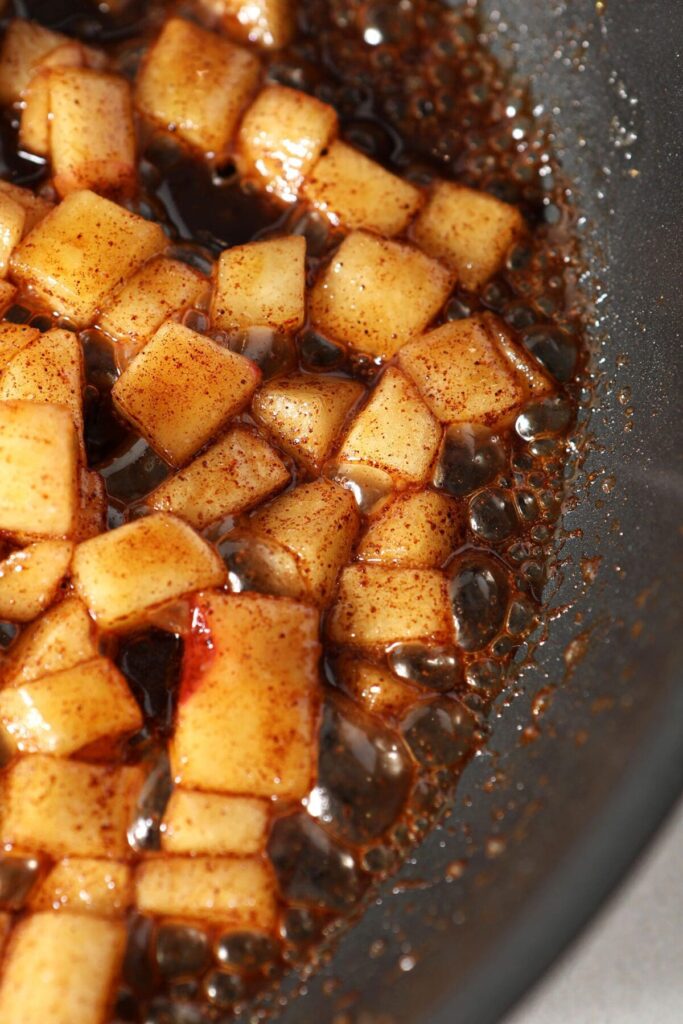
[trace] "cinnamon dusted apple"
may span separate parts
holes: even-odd
[[[371,518],[358,549],[358,556],[361,561],[415,568],[440,568],[464,538],[464,525],[458,503],[447,496],[433,490],[419,490],[405,493],[398,496]]]
[[[45,613],[23,632],[17,642],[12,648],[3,666],[3,681],[6,686],[23,684],[70,668],[93,658],[98,654],[93,621],[88,614],[84,605],[76,597],[68,597]]]
[[[53,911],[81,913],[106,918],[122,918],[133,904],[132,870],[129,864],[115,861],[81,857],[68,857],[56,863],[31,894],[29,903],[32,911]]]
[[[218,263],[217,278],[212,301],[212,322],[221,330],[234,331],[255,326],[266,326],[283,331],[294,331],[303,324],[305,315],[305,265],[306,243],[303,237],[291,236],[231,248],[222,253]]]
[[[226,855],[255,855],[265,848],[270,812],[267,800],[175,789],[165,810],[162,828],[161,846],[166,853],[221,856]]]
[[[0,618],[15,622],[29,622],[35,619],[54,599],[71,563],[74,545],[71,541],[46,540],[36,542],[16,551],[0,562]]]
[[[202,7],[219,19],[220,24],[230,36],[240,41],[254,43],[266,49],[280,49],[289,42],[294,32],[295,0],[200,0]]]

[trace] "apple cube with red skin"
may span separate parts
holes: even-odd
[[[137,79],[136,96],[138,109],[147,118],[205,155],[220,160],[228,154],[240,115],[257,88],[261,73],[260,63],[252,53],[194,24],[179,18],[170,18],[165,23],[160,35],[148,51]]]
[[[177,783],[186,788],[218,792],[299,800],[309,791],[315,769],[317,712],[320,697],[318,671],[318,612],[287,598],[250,594],[231,595],[208,592],[198,596],[193,615],[193,629],[186,642],[175,734],[171,746],[172,771]]]

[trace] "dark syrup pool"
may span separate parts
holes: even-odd
[[[338,109],[344,139],[404,177],[422,185],[437,177],[456,179],[519,205],[531,230],[527,240],[512,251],[503,270],[477,296],[457,288],[440,316],[443,321],[492,310],[558,382],[557,397],[529,405],[510,433],[493,435],[488,430],[451,427],[433,483],[460,500],[467,525],[467,542],[447,560],[461,651],[406,645],[376,655],[399,676],[425,688],[429,696],[403,719],[372,717],[339,689],[339,652],[326,645],[318,779],[306,808],[285,808],[273,827],[268,851],[279,878],[283,899],[277,935],[222,935],[198,925],[163,924],[132,914],[129,947],[112,1019],[123,1024],[186,1024],[229,1019],[249,1007],[267,1016],[284,970],[307,967],[354,917],[379,881],[394,872],[451,804],[459,772],[487,736],[487,713],[543,629],[543,595],[561,503],[577,389],[585,359],[572,212],[543,126],[535,120],[527,86],[504,74],[483,43],[476,9],[433,0],[369,3],[356,0],[299,0],[296,42],[270,59],[269,79],[315,94]],[[188,156],[168,138],[141,132],[141,189],[133,208],[163,223],[175,244],[174,254],[206,272],[222,248],[293,230],[307,235],[310,280],[341,239],[317,217],[245,189],[231,165],[211,169]],[[107,644],[145,712],[145,728],[120,751],[123,759],[148,765],[150,773],[130,835],[138,854],[159,848],[159,825],[172,786],[164,745],[172,729],[183,642],[181,633],[156,628]],[[111,528],[145,511],[143,498],[169,474],[169,467],[114,413],[109,392],[121,368],[107,336],[92,330],[81,333],[87,377],[85,404],[88,461],[105,479]],[[192,4],[130,3],[116,19],[85,0],[14,3],[14,12],[109,49],[114,67],[133,78],[142,53],[167,11],[197,16]],[[296,338],[256,335],[240,339],[240,350],[260,363],[266,379],[295,368],[352,377],[370,388],[380,367],[305,328]],[[44,165],[16,151],[16,127],[7,116],[2,125],[2,176],[37,189],[48,181]],[[235,543],[219,544],[237,587],[259,586]],[[19,295],[4,318],[48,329],[52,319]],[[185,314],[189,327],[209,331],[204,309]],[[0,877],[0,889],[22,883]],[[16,631],[8,626],[1,635],[10,643]],[[220,541],[221,529],[213,527],[209,537]]]

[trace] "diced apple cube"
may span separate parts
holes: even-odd
[[[353,496],[349,491],[332,481],[321,478],[312,483],[302,485],[288,492],[254,514],[247,525],[248,531],[268,544],[278,553],[289,554],[292,570],[279,577],[277,553],[273,561],[273,592],[325,605],[331,599],[340,569],[348,562],[359,527],[359,517]]]
[[[338,599],[331,612],[328,628],[331,640],[335,643],[357,645],[381,645],[414,640],[428,640],[438,643],[452,642],[454,634],[453,618],[448,596],[445,577],[437,570],[392,568],[368,565],[352,565],[342,573]]]
[[[162,257],[150,262],[131,278],[103,309],[97,325],[118,341],[131,342],[136,349],[142,348],[166,320],[194,305],[206,288],[206,280],[186,264],[175,260]]]
[[[71,415],[66,408],[24,401],[0,402],[0,532],[23,537],[27,535],[36,539],[68,536],[75,530],[78,513],[77,439]]]
[[[97,622],[106,629],[127,629],[144,622],[152,610],[188,593],[224,583],[226,578],[226,569],[218,554],[184,522],[164,513],[158,513],[122,526],[78,545],[73,560],[73,572],[76,589]]]
[[[6,281],[0,280],[0,313],[3,313],[6,308],[12,303],[16,293],[16,286]],[[0,360],[2,358],[0,354]]]
[[[40,331],[36,328],[27,325],[8,322],[1,322],[0,327],[0,374],[8,362],[23,348],[31,342],[40,337]]]
[[[400,719],[419,699],[421,695],[419,689],[400,679],[388,669],[377,664],[354,657],[343,657],[337,667],[341,684],[346,692],[369,712],[385,719]]]
[[[54,204],[40,196],[36,195],[29,189],[18,186],[0,179],[0,194],[12,199],[24,209],[26,216],[24,227],[24,235],[30,231],[54,208]]]
[[[456,501],[435,491],[413,491],[398,496],[372,519],[358,549],[358,558],[362,561],[413,568],[439,568],[462,541],[464,532],[463,517]]]
[[[314,325],[327,334],[373,356],[389,358],[414,335],[422,331],[434,317],[445,301],[453,281],[451,273],[443,266],[408,244],[384,240],[364,232],[354,232],[346,238],[317,282],[311,296],[311,314]]]
[[[413,226],[412,235],[416,243],[430,255],[442,260],[456,271],[461,284],[473,292],[486,283],[502,264],[509,249],[524,231],[524,221],[518,209],[486,193],[447,182],[439,182],[433,189],[427,203]]]
[[[78,541],[83,541],[104,532],[106,528],[107,506],[108,505],[106,488],[103,480],[99,473],[81,468],[80,477],[80,505],[77,530],[74,539]]]
[[[67,37],[44,27],[34,22],[21,19],[13,19],[6,29],[0,53],[0,103],[10,105],[19,101],[34,75],[50,52],[68,41]]]
[[[0,691],[0,721],[18,749],[26,753],[42,753],[67,756],[105,737],[112,739],[137,731],[142,725],[142,714],[122,675],[108,659],[100,657],[37,680]]]
[[[335,141],[319,159],[303,186],[302,197],[325,215],[333,225],[351,229],[364,229],[388,237],[403,233],[422,203],[422,195],[419,189],[386,170],[378,163],[352,147],[340,141]]]
[[[126,924],[77,914],[44,912],[29,915],[18,924],[9,945],[0,986],[0,1019],[6,1024],[103,1024],[113,993],[114,986],[124,955],[126,940]]]
[[[166,22],[158,39],[149,50],[137,81],[137,104],[143,114],[206,155],[220,159],[225,156],[230,147],[240,115],[258,86],[261,70],[259,60],[248,51],[185,20],[172,18]]]
[[[140,768],[104,766],[82,763],[40,754],[22,756],[12,764],[2,778],[3,817],[0,826],[1,841],[22,850],[42,852],[57,859],[72,856],[124,859],[128,853],[127,831],[143,778]]]
[[[221,24],[230,36],[241,41],[255,44],[266,49],[280,49],[289,43],[294,31],[294,19],[293,0],[201,0],[203,8],[221,19]]]
[[[67,40],[49,52],[42,61],[23,93],[19,132],[19,146],[26,151],[47,158],[50,152],[50,73],[52,69],[63,67],[82,67],[85,58],[84,47],[76,40]]]
[[[237,425],[187,466],[172,476],[148,496],[147,501],[150,506],[160,511],[172,512],[199,529],[230,515],[235,515],[253,507],[283,488],[289,482],[290,473],[273,449],[258,435],[243,427]]]
[[[136,183],[136,149],[130,84],[122,77],[85,68],[68,68],[52,71],[49,75],[50,122],[50,155],[56,191],[63,197],[80,189],[89,189],[119,197],[129,196],[134,191]]]
[[[257,326],[266,326],[283,331],[294,331],[303,324],[305,312],[305,265],[306,243],[302,236],[288,236],[226,249],[219,258],[217,277],[212,303],[212,322],[221,329],[228,331]]]
[[[110,293],[130,277],[144,262],[163,251],[166,246],[166,237],[159,226],[88,190],[72,193],[37,225],[15,250],[11,262],[12,276],[25,286],[30,287],[41,301],[60,314],[70,319],[78,328],[92,324],[96,313]]]
[[[550,390],[550,384],[532,364],[531,357],[515,350],[517,365],[510,359],[509,354],[501,344],[501,335],[507,336],[503,327],[500,332],[495,329],[495,321],[488,317],[476,317],[450,322],[410,342],[401,352],[399,358],[400,365],[416,383],[433,413],[443,422],[481,422],[490,426],[508,423],[530,394]],[[533,376],[533,381],[519,369],[522,363]],[[508,337],[506,344],[513,347]]]
[[[390,367],[385,373],[373,392],[368,403],[355,418],[339,452],[340,463],[362,463],[392,474],[400,483],[419,483],[427,480],[431,464],[437,452],[441,436],[441,428],[421,398],[414,384],[398,369]]]
[[[3,666],[3,678],[5,686],[18,686],[71,667],[95,657],[98,653],[93,622],[82,603],[77,598],[68,598],[47,612],[20,635],[18,641],[13,645]]]
[[[32,894],[30,902],[33,911],[44,911],[81,912],[107,918],[121,917],[133,903],[133,885],[131,868],[124,863],[90,858],[68,858],[57,863]]]
[[[184,463],[216,434],[224,424],[248,403],[260,380],[260,371],[256,365],[244,357],[180,324],[170,322],[163,325],[117,380],[112,392],[115,403],[122,414],[134,424],[160,454],[175,466]]]
[[[25,220],[25,211],[20,205],[7,195],[0,193],[0,277],[4,278],[7,274],[11,255],[23,236]]]
[[[259,423],[265,427],[278,445],[311,471],[318,472],[325,460],[329,457],[350,410],[364,392],[363,386],[355,382],[323,375],[312,375],[295,373],[266,382],[254,396],[252,410]]]
[[[83,359],[81,345],[76,334],[67,330],[56,329],[40,334],[26,345],[0,371],[0,401],[21,400],[63,406],[70,410],[79,441],[83,443],[83,410],[82,406],[83,378]]]
[[[333,107],[299,91],[278,85],[270,85],[263,90],[246,113],[239,131],[237,151],[238,167],[243,176],[287,202],[295,201],[304,180],[338,129],[337,115]]]
[[[68,571],[74,547],[70,541],[48,540],[34,543],[22,550],[16,551],[0,563],[0,618],[15,622],[30,622],[54,600],[59,586]]]
[[[318,661],[318,613],[289,599],[252,594],[234,595],[207,593],[199,597],[193,614],[193,632],[187,639],[175,733],[171,747],[172,770],[177,782],[185,788],[297,800],[308,792],[315,769],[317,714],[319,698]]]
[[[276,891],[272,870],[265,861],[257,858],[179,858],[151,861],[139,866],[136,872],[136,901],[138,909],[143,913],[193,919],[214,922],[225,928],[271,931],[275,923],[276,909]]]
[[[246,856],[258,853],[265,849],[267,828],[269,820],[269,805],[267,801],[244,797],[226,796],[221,794],[193,792],[176,788],[171,796],[164,815],[161,840],[162,849],[167,853],[180,854],[241,855]]]

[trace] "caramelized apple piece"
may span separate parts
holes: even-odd
[[[276,893],[272,871],[265,861],[255,858],[198,858],[173,858],[153,861],[140,865],[136,872],[136,903],[140,912],[215,922],[225,928],[271,931],[274,926],[276,911]]]
[[[486,193],[448,182],[441,182],[434,186],[428,201],[412,228],[412,236],[418,245],[430,255],[442,260],[456,271],[461,284],[473,292],[483,286],[502,264],[509,249],[524,231],[524,221],[518,209]]]
[[[256,326],[266,326],[283,331],[294,331],[303,324],[305,312],[305,265],[306,243],[302,236],[288,236],[226,249],[220,256],[216,284],[212,302],[212,321],[217,327],[229,331]]]
[[[85,52],[78,40],[66,40],[53,49],[44,57],[23,93],[19,132],[19,145],[25,151],[47,158],[50,153],[50,74],[52,69],[61,68],[79,68],[84,64]]]
[[[308,792],[315,767],[315,734],[318,698],[318,613],[289,599],[252,594],[236,595],[206,593],[198,598],[193,617],[193,631],[186,644],[176,729],[170,750],[174,777],[183,787],[249,795],[299,800]]]
[[[93,322],[97,310],[113,290],[118,287],[147,260],[163,251],[166,246],[166,237],[159,226],[88,190],[72,193],[36,226],[15,250],[11,260],[12,276],[26,287],[30,287],[41,301],[50,308],[67,317],[78,327],[85,327]]]
[[[35,911],[58,910],[64,912],[82,912],[107,918],[121,918],[133,902],[132,870],[129,866],[120,862],[87,858],[68,858],[57,863],[33,892],[30,899],[31,909]]]
[[[104,481],[98,472],[81,469],[80,478],[80,504],[77,530],[74,539],[78,541],[83,541],[104,532],[106,528],[107,509],[108,503],[107,494]]]
[[[81,447],[83,446],[83,422],[82,395],[84,383],[82,350],[77,335],[69,331],[56,329],[39,334],[10,359],[0,374],[0,401],[23,400],[63,406],[70,410]]]
[[[171,796],[164,815],[161,842],[163,851],[174,854],[247,855],[256,854],[265,848],[267,827],[269,819],[269,803],[265,800],[188,791],[176,788]]]
[[[421,695],[419,689],[400,679],[385,667],[354,657],[344,657],[338,666],[338,671],[341,684],[346,692],[369,712],[382,718],[399,719],[418,701]]]
[[[69,68],[52,71],[49,76],[50,128],[50,155],[56,191],[63,197],[81,188],[120,197],[132,195],[136,184],[136,149],[130,85],[123,77],[83,68]]]
[[[0,986],[0,1019],[7,1024],[103,1024],[115,981],[123,958],[126,941],[125,924],[76,914],[44,912],[32,914],[22,920],[15,929],[6,954],[6,960]]]
[[[244,178],[273,193],[286,202],[294,202],[304,180],[325,148],[338,130],[338,119],[334,108],[304,93],[278,85],[270,85],[263,90],[246,113],[239,131],[237,147],[238,167]]]
[[[73,573],[76,589],[97,622],[105,629],[127,629],[143,622],[153,609],[193,591],[222,584],[226,578],[226,569],[218,554],[184,522],[170,515],[158,513],[122,526],[78,545],[73,560]]]
[[[441,429],[420,396],[413,383],[398,369],[389,367],[372,393],[369,402],[361,410],[353,421],[339,452],[340,463],[362,463],[390,474],[403,483],[419,483],[427,480],[431,464],[437,452],[441,436]]]
[[[129,280],[104,308],[98,320],[98,326],[118,341],[131,342],[136,349],[142,348],[166,320],[192,306],[197,302],[206,287],[206,280],[186,264],[178,261],[162,257],[151,261]]]
[[[321,478],[312,483],[302,485],[288,492],[254,514],[247,525],[248,532],[267,543],[274,551],[270,575],[272,592],[325,605],[332,595],[340,569],[347,563],[359,528],[359,519],[354,498],[350,492],[334,482]],[[288,556],[289,565],[280,573],[281,558]]]
[[[311,296],[311,314],[314,325],[327,334],[374,356],[389,358],[411,337],[425,328],[444,303],[454,279],[448,270],[410,245],[381,239],[364,232],[354,232],[346,238],[317,282]]]
[[[341,141],[335,141],[316,163],[303,187],[302,197],[325,215],[333,225],[353,229],[364,229],[388,237],[403,233],[422,202],[422,196],[419,189],[386,170],[378,163]]]
[[[260,380],[260,370],[250,360],[179,324],[169,322],[163,325],[117,380],[112,392],[117,407],[124,416],[137,426],[153,447],[174,466],[184,463],[216,434],[225,423],[248,403]]]
[[[334,643],[358,645],[381,645],[412,640],[432,640],[437,643],[452,642],[454,630],[445,577],[438,570],[390,568],[367,565],[352,565],[342,572],[338,599],[331,612],[328,627],[330,638]]]
[[[432,412],[443,422],[481,422],[491,426],[509,423],[517,410],[528,398],[551,390],[551,385],[527,354],[515,348],[504,327],[489,317],[475,317],[470,319],[452,321],[409,343],[400,353],[399,360],[401,366],[417,384]]]
[[[64,407],[22,401],[0,402],[0,532],[22,537],[29,535],[35,538],[55,538],[69,536],[75,530],[78,514],[77,439],[70,412]]]
[[[30,231],[54,208],[54,204],[40,196],[35,194],[29,189],[18,186],[0,179],[0,194],[10,198],[25,210],[24,235]]]
[[[144,724],[140,708],[130,692],[125,679],[108,659],[100,657],[40,679],[0,691],[0,720],[19,751],[27,753],[45,753],[67,756],[105,737],[112,739],[137,731]]]
[[[30,622],[54,600],[58,589],[68,570],[72,557],[74,546],[70,541],[48,540],[34,543],[20,551],[16,551],[0,563],[0,617],[14,622]]]
[[[221,19],[221,24],[230,36],[241,41],[255,44],[266,49],[280,49],[290,42],[294,29],[294,19],[293,0],[201,0],[202,6],[210,12]]]
[[[27,325],[8,322],[1,322],[0,327],[0,375],[9,361],[30,342],[40,338],[40,330]]]
[[[16,286],[6,281],[0,280],[0,313],[3,313],[4,311],[12,302],[16,293]],[[2,343],[0,338],[0,362],[2,358],[1,353],[1,347]]]
[[[358,383],[328,376],[294,373],[265,383],[254,396],[252,410],[255,417],[270,433],[279,447],[293,456],[310,471],[319,472],[323,463],[330,455],[351,407],[359,400],[365,389]]]
[[[220,159],[226,155],[232,141],[240,114],[257,88],[261,70],[259,60],[248,51],[185,20],[173,18],[167,20],[158,39],[149,50],[137,80],[137,105],[142,113],[161,127],[170,131],[206,155]]]
[[[20,205],[7,195],[0,193],[0,277],[4,278],[7,274],[9,267],[9,261],[13,251],[23,236],[25,220],[25,211]]]
[[[456,501],[435,491],[412,491],[398,496],[372,519],[358,549],[358,557],[363,561],[413,568],[439,568],[464,538],[464,527],[462,514]]]
[[[256,505],[281,489],[290,481],[289,471],[271,447],[257,435],[242,426],[236,426],[184,468],[172,476],[148,496],[147,503],[156,510],[172,512],[199,529],[230,515],[235,515]]]
[[[20,100],[31,80],[46,58],[56,48],[70,41],[67,37],[31,21],[15,18],[9,24],[5,32],[0,53],[0,104],[11,105]]]
[[[98,652],[94,634],[94,625],[82,603],[71,596],[51,609],[22,633],[11,649],[3,666],[3,681],[5,686],[16,686],[66,669],[95,657]]]
[[[126,833],[143,779],[142,771],[138,768],[91,765],[40,754],[22,756],[12,764],[1,779],[3,814],[0,830],[1,841],[16,846],[18,850],[40,851],[56,859],[72,856],[124,859],[129,851]]]

